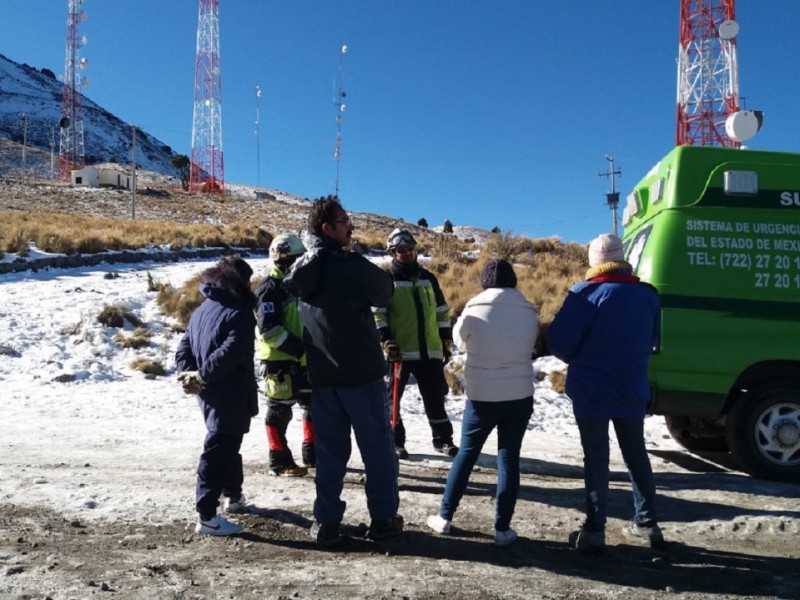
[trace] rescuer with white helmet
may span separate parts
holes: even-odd
[[[265,394],[267,398],[266,430],[269,448],[269,471],[271,475],[297,477],[306,475],[309,467],[315,467],[315,436],[310,411],[310,386],[307,372],[305,351],[302,342],[303,326],[297,308],[297,298],[283,288],[282,282],[288,270],[298,257],[306,251],[298,235],[282,234],[275,237],[269,247],[269,255],[272,264],[268,276],[261,282],[256,290],[257,299],[256,358],[261,361],[261,372],[265,382]],[[292,417],[292,407],[296,403],[301,407],[303,419],[303,441],[301,450],[303,466],[297,465],[288,446],[286,432]]]
[[[444,406],[448,386],[444,377],[443,367],[452,343],[450,311],[437,279],[434,274],[420,266],[417,260],[416,239],[407,229],[396,228],[387,237],[387,250],[392,255],[391,272],[394,284],[392,300],[387,308],[372,308],[380,334],[385,356],[390,363],[401,362],[398,396],[402,397],[404,388],[412,374],[417,382],[432,433],[432,441],[435,451],[454,457],[458,450],[453,441],[453,428]],[[405,429],[399,414],[394,433],[397,457],[408,458],[408,453],[405,448]],[[394,389],[394,369],[391,369],[388,392],[391,399]]]

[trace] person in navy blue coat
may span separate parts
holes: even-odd
[[[655,485],[650,462],[644,445],[644,419],[650,394],[647,371],[650,354],[656,346],[660,332],[660,306],[657,290],[633,276],[631,265],[625,261],[622,243],[617,235],[603,234],[591,242],[589,249],[589,268],[585,280],[573,286],[548,329],[547,342],[550,352],[567,363],[566,393],[571,399],[584,453],[586,519],[580,530],[572,534],[570,542],[579,550],[591,553],[604,552],[609,480],[609,422],[613,423],[619,445],[631,479],[634,503],[634,519],[623,531],[630,538],[657,546],[663,544],[663,535],[658,525],[655,503]]]
[[[251,418],[258,413],[257,385],[254,367],[254,338],[256,298],[249,284],[253,271],[247,262],[237,256],[228,256],[203,272],[200,290],[206,299],[193,313],[176,353],[176,367],[185,392],[197,394],[207,431],[197,471],[196,506],[198,517],[196,533],[213,535],[230,535],[242,532],[243,527],[217,514],[220,496],[225,496],[224,509],[228,512],[242,512],[246,506],[242,492],[243,468],[240,450],[244,434],[249,431]]]

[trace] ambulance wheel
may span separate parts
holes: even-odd
[[[756,477],[800,483],[800,380],[777,380],[754,388],[734,405],[728,419],[727,436],[729,447],[739,466],[746,472]]]

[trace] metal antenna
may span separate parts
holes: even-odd
[[[346,107],[344,100],[347,94],[343,89],[344,72],[343,65],[343,58],[348,49],[347,44],[342,44],[340,48],[339,65],[336,94],[334,100],[334,104],[337,108],[337,113],[336,117],[337,129],[334,158],[336,165],[335,190],[335,194],[338,199],[339,193],[339,168],[341,155],[342,127],[342,123],[343,113]]]
[[[81,88],[88,85],[88,78],[79,76],[79,69],[85,69],[88,65],[87,59],[80,57],[80,47],[87,43],[86,36],[79,38],[79,24],[86,20],[86,12],[79,9],[84,0],[68,0],[68,10],[65,66],[63,80],[62,105],[60,124],[59,169],[59,179],[64,182],[70,181],[71,170],[83,167],[85,155],[84,150],[83,105]]]
[[[206,193],[224,194],[224,182],[220,54],[219,21],[219,0],[199,0],[195,73],[195,81],[189,194]]]
[[[602,173],[598,173],[598,177],[609,177],[611,184],[611,190],[606,193],[607,203],[612,212],[613,225],[612,230],[614,235],[618,235],[618,229],[617,224],[618,220],[617,216],[617,212],[619,201],[619,192],[616,191],[615,184],[615,175],[621,175],[621,169],[614,170],[614,158],[609,155],[605,155],[605,159],[610,163],[609,171]]]
[[[256,85],[255,90],[255,128],[257,163],[257,186],[260,186],[260,137],[259,127],[260,117],[259,102],[261,95],[261,89],[259,85]]]

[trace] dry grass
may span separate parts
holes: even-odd
[[[103,307],[97,317],[98,321],[105,326],[119,328],[123,327],[126,321],[136,327],[141,327],[142,323],[140,319],[130,311],[123,304],[115,303],[116,304],[107,305]]]
[[[157,376],[162,376],[166,373],[163,363],[160,361],[142,357],[138,357],[131,362],[128,366],[132,369],[140,371],[148,375]]]
[[[64,254],[168,246],[172,248],[241,247],[259,251],[266,251],[274,233],[298,232],[304,227],[307,215],[302,203],[277,200],[250,200],[241,197],[189,196],[176,187],[167,185],[145,188],[137,198],[137,220],[130,220],[130,193],[113,190],[95,190],[90,193],[68,186],[40,182],[27,185],[0,180],[0,252],[27,254],[31,242],[44,251]],[[362,249],[385,249],[386,237],[394,227],[405,227],[415,236],[421,254],[431,256],[430,269],[437,275],[455,317],[459,315],[468,299],[481,291],[479,277],[482,266],[490,258],[504,258],[514,264],[518,279],[518,287],[539,310],[542,334],[560,306],[570,285],[583,279],[588,264],[586,248],[576,243],[564,244],[557,238],[532,239],[501,232],[489,236],[483,245],[393,218],[369,213],[349,212],[355,226],[354,239]],[[191,313],[203,300],[198,290],[199,274],[178,289],[148,279],[148,289],[158,292],[158,300],[166,314],[175,317],[178,328],[185,328]]]
[[[244,223],[224,225],[178,224],[159,221],[143,221],[51,213],[34,213],[0,210],[0,248],[5,252],[25,256],[31,243],[44,252],[70,255],[78,253],[95,253],[114,250],[166,247],[176,250],[185,248],[218,247],[237,247],[255,250],[266,250],[272,239],[272,234],[256,225]]]
[[[129,334],[122,332],[118,332],[113,338],[114,341],[125,348],[138,349],[149,345],[152,333],[147,329],[143,327],[137,327],[133,332]]]

